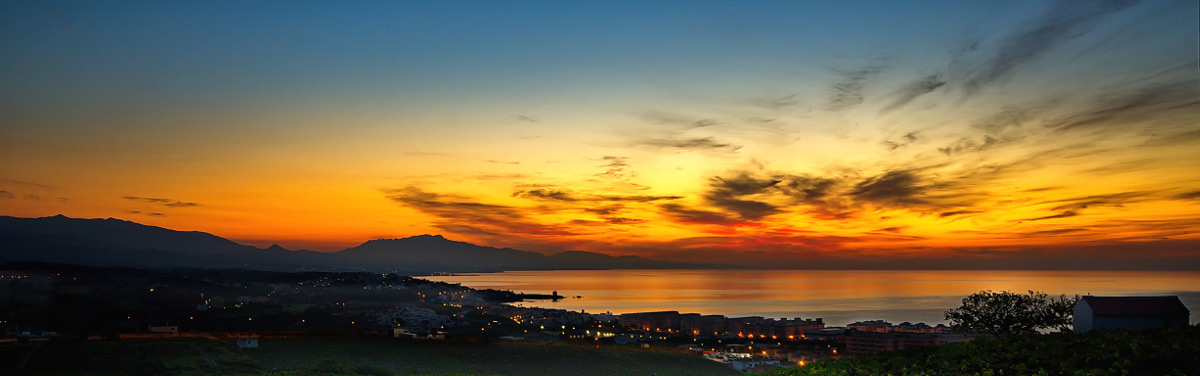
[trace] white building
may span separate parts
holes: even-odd
[[[254,337],[249,337],[247,338],[237,338],[236,343],[237,347],[242,349],[249,348],[258,348],[258,338]]]

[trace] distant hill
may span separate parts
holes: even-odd
[[[382,239],[368,241],[358,246],[331,253],[288,250],[275,244],[265,249],[240,244],[208,233],[179,231],[117,219],[81,219],[60,216],[37,218],[0,217],[0,261],[39,261],[109,267],[207,267],[273,270],[351,270],[400,271],[409,273],[440,272],[472,272],[514,270],[571,269],[685,268],[712,266],[654,260],[630,256],[617,257],[590,252],[570,251],[549,256],[539,253],[506,248],[496,248],[449,240],[439,235],[423,235],[400,239]]]

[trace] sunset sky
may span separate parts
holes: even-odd
[[[681,260],[801,266],[826,260],[916,260],[954,262],[1000,257],[1036,264],[1078,257],[1145,258],[1200,267],[1200,10],[1196,1],[1038,1],[984,2],[571,2],[276,2],[270,1],[180,2],[3,2],[0,13],[0,215],[117,218],[174,229],[203,231],[251,245],[335,251],[372,239],[434,234],[478,244],[546,252],[580,250]]]

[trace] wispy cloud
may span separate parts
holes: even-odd
[[[717,150],[736,151],[742,148],[729,143],[716,141],[713,137],[697,137],[693,138],[645,138],[633,141],[631,146],[643,146],[674,149],[686,151],[691,150]]]
[[[690,208],[683,205],[670,203],[660,205],[661,212],[667,217],[677,222],[694,224],[723,225],[732,225],[742,223],[742,221],[721,212]]]
[[[864,91],[867,84],[867,80],[882,71],[886,66],[886,58],[875,58],[864,67],[850,70],[834,70],[842,78],[831,86],[826,108],[831,111],[840,111],[849,109],[863,103],[865,99]]]
[[[756,179],[744,173],[730,178],[715,177],[711,178],[709,191],[705,195],[706,202],[713,206],[737,214],[741,219],[753,221],[761,219],[766,216],[778,213],[778,208],[765,202],[748,199],[745,197],[769,193],[782,180],[766,179]]]
[[[941,74],[933,74],[920,78],[920,79],[905,86],[891,95],[896,98],[890,103],[881,109],[881,112],[887,112],[903,106],[919,97],[930,93],[945,85],[946,81]]]
[[[1093,104],[1086,110],[1058,119],[1047,121],[1045,126],[1060,132],[1100,127],[1126,127],[1130,124],[1167,115],[1172,111],[1181,110],[1189,111],[1191,116],[1196,116],[1200,101],[1195,80],[1184,81],[1146,86],[1132,92],[1124,92],[1110,93],[1095,99]]]
[[[648,202],[666,200],[673,200],[682,198],[682,196],[665,196],[631,195],[626,196],[618,195],[576,194],[567,190],[538,188],[539,189],[517,190],[511,196],[518,197],[534,200],[547,201],[572,202]]]
[[[1008,77],[1019,67],[1047,53],[1063,42],[1086,34],[1096,20],[1110,13],[1121,11],[1137,1],[1102,1],[1086,2],[1060,1],[1051,10],[1035,23],[1012,33],[1004,38],[983,64],[968,76],[963,84],[968,96],[976,93],[985,87]]]
[[[27,188],[31,188],[48,191],[56,188],[50,185],[32,182],[11,179],[5,178],[0,179],[0,183],[19,186]]]
[[[511,236],[543,237],[552,236],[571,236],[580,234],[567,226],[541,223],[528,217],[518,208],[509,206],[481,203],[462,196],[439,194],[426,191],[412,186],[403,188],[383,190],[385,197],[397,203],[437,218],[433,226],[454,233],[492,238]]]
[[[161,205],[174,208],[189,207],[197,207],[202,205],[194,202],[185,202],[171,199],[163,198],[140,197],[134,196],[124,196],[120,198],[127,200],[137,201]]]
[[[1065,211],[1058,214],[1032,218],[1026,219],[1023,221],[1038,221],[1051,219],[1064,218],[1074,217],[1080,214],[1076,211],[1070,211]]]
[[[709,118],[691,118],[686,116],[655,111],[648,111],[640,115],[643,119],[653,124],[666,125],[683,130],[689,130],[699,128],[707,127],[720,124],[717,120]]]

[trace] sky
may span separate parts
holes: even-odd
[[[250,245],[336,251],[372,239],[434,234],[478,244],[551,253],[574,250],[675,260],[786,267],[877,265],[1068,265],[1085,258],[1095,267],[1200,268],[1200,12],[1196,1],[813,2],[535,2],[282,2],[266,1],[140,2],[49,1],[0,3],[0,215],[117,218],[174,229],[208,232]]]

